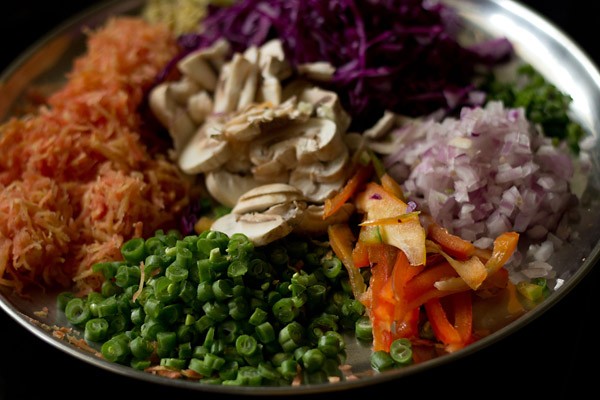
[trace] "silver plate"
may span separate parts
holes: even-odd
[[[52,326],[69,326],[63,315],[55,310],[55,293],[34,293],[30,301],[14,295],[5,288],[0,288],[0,307],[20,324],[42,340],[77,359],[117,374],[144,381],[186,389],[227,394],[279,395],[321,393],[356,388],[399,379],[464,358],[519,330],[557,303],[583,279],[598,261],[600,250],[600,212],[598,192],[600,188],[600,148],[597,144],[592,151],[593,169],[579,209],[582,219],[573,228],[582,238],[573,246],[566,246],[552,256],[551,262],[558,276],[564,283],[541,304],[504,328],[460,351],[416,365],[375,375],[369,365],[370,349],[349,340],[349,362],[361,379],[327,384],[310,385],[295,387],[262,387],[258,388],[203,385],[196,382],[170,379],[134,370],[124,366],[107,362],[65,340],[57,339],[52,333]],[[548,79],[573,98],[572,115],[590,135],[597,136],[600,129],[600,76],[596,68],[580,48],[553,25],[530,10],[513,1],[501,0],[445,0],[447,4],[456,9],[468,28],[468,34],[478,37],[489,36],[493,37],[506,36],[513,44],[521,59],[532,64]],[[0,79],[3,84],[0,100],[0,120],[4,120],[14,114],[29,86],[45,87],[51,90],[61,84],[73,58],[85,51],[85,39],[81,28],[100,26],[109,16],[117,14],[138,14],[144,2],[140,0],[121,0],[107,3],[79,15],[57,29],[20,57],[5,70]],[[35,316],[45,307],[49,309],[46,317]]]

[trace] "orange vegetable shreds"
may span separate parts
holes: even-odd
[[[150,24],[138,18],[115,17],[95,31],[88,31],[87,52],[75,60],[64,88],[51,95],[46,105],[40,107],[35,114],[13,118],[0,127],[0,257],[0,285],[13,287],[18,293],[31,284],[69,286],[75,281],[75,289],[85,291],[99,288],[100,278],[90,271],[93,263],[121,258],[120,246],[131,237],[151,234],[157,229],[173,228],[187,203],[192,183],[164,156],[157,153],[145,142],[151,135],[141,116],[147,92],[152,86],[157,75],[177,51],[176,39],[165,26]]]
[[[0,260],[0,285],[13,286],[18,290],[28,283],[39,281],[43,283],[58,282],[68,286],[70,279],[62,268],[45,269],[50,260],[60,260],[67,255],[70,242],[78,237],[72,216],[73,212],[66,189],[49,178],[31,174],[25,174],[22,180],[15,181],[0,191],[0,246],[4,255]]]

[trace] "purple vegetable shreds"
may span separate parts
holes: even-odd
[[[182,36],[179,41],[185,54],[197,49],[209,46],[221,37],[228,39],[233,51],[241,52],[251,45],[259,45],[270,39],[280,38],[292,66],[310,62],[327,61],[336,67],[336,73],[328,88],[337,92],[345,108],[353,117],[353,129],[362,130],[373,125],[386,109],[410,116],[427,114],[440,109],[457,109],[468,102],[477,65],[494,65],[512,57],[512,47],[506,39],[498,39],[469,48],[461,46],[455,39],[460,22],[453,10],[437,1],[426,0],[242,0],[227,8],[211,7],[199,33]]]

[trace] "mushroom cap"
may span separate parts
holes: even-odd
[[[233,173],[223,169],[216,169],[205,174],[205,184],[208,191],[211,196],[220,203],[228,207],[233,208],[237,203],[240,197],[249,190],[260,185],[261,184],[250,175],[244,175]]]
[[[303,193],[295,187],[287,184],[279,183],[274,183],[255,187],[242,195],[235,206],[232,210],[233,213],[241,214],[253,212],[262,212],[276,205],[290,203],[304,199]]]
[[[302,202],[292,202],[274,206],[266,211],[261,213],[256,212],[252,213],[238,214],[233,212],[225,215],[213,222],[211,230],[219,231],[231,236],[235,233],[244,233],[255,246],[262,246],[284,237],[291,233],[302,217],[306,204]]]
[[[203,125],[190,140],[182,150],[178,160],[179,167],[186,173],[193,174],[204,173],[218,168],[222,165],[230,158],[232,154],[229,143],[225,140],[221,139],[219,135],[212,135],[207,131],[214,127]]]

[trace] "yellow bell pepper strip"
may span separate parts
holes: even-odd
[[[515,232],[505,232],[498,236],[494,241],[493,249],[491,258],[485,263],[485,267],[490,274],[498,270],[506,264],[517,248],[519,238],[519,234]]]
[[[519,234],[514,232],[504,232],[495,239],[493,249],[491,253],[486,250],[476,249],[475,256],[485,263],[484,266],[487,272],[487,276],[479,289],[485,287],[486,289],[495,288],[506,288],[506,280],[502,275],[507,272],[503,268],[517,248],[519,236]],[[467,284],[462,277],[445,279],[435,283],[435,287],[440,290],[453,292],[463,290]]]
[[[355,238],[353,233],[348,224],[333,224],[328,227],[328,236],[330,244],[335,254],[342,262],[348,273],[350,283],[354,297],[360,301],[367,289],[365,282],[358,268],[354,264],[352,254]]]
[[[352,251],[352,259],[355,267],[358,268],[369,267],[370,265],[368,254],[368,247],[369,245],[359,239]]]
[[[488,271],[485,266],[478,257],[473,256],[463,261],[455,259],[443,251],[441,247],[436,243],[430,240],[426,240],[426,245],[428,252],[438,253],[442,255],[451,266],[456,270],[459,275],[472,290],[477,290],[486,278],[488,274]]]
[[[336,194],[331,198],[326,199],[324,203],[323,220],[334,214],[359,191],[373,174],[373,165],[370,163],[366,165],[359,165],[357,170],[344,186],[341,191]]]

